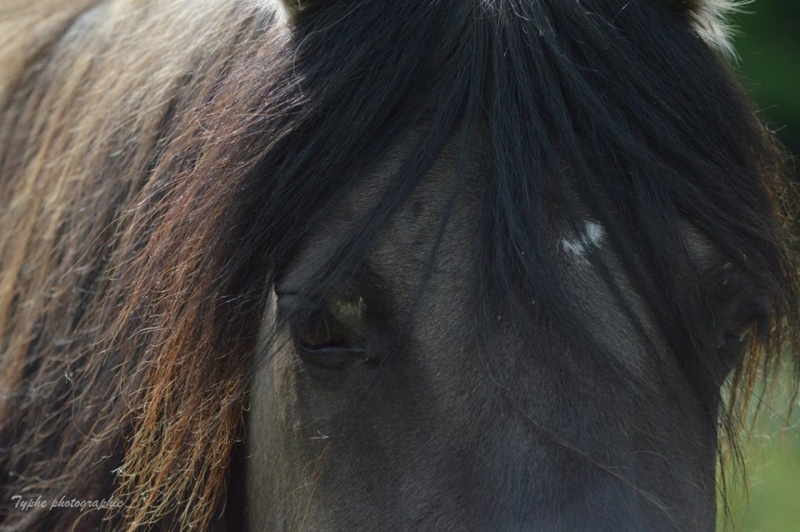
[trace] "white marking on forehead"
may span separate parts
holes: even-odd
[[[592,221],[584,222],[584,229],[580,235],[576,238],[565,238],[561,240],[561,244],[564,250],[569,254],[573,255],[578,261],[586,261],[585,256],[587,249],[591,246],[599,246],[605,235],[605,229],[599,223]]]

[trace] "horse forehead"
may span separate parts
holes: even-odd
[[[624,265],[609,240],[608,229],[600,221],[587,217],[575,222],[561,221],[555,229],[555,256],[566,288],[571,298],[576,317],[592,336],[599,348],[599,356],[614,356],[615,362],[625,367],[637,381],[647,386],[654,385],[656,379],[653,367],[655,359],[661,360],[663,366],[668,360],[669,355],[666,341],[658,327],[651,308],[634,286]]]

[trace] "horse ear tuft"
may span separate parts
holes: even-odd
[[[313,2],[313,0],[277,0],[278,7],[286,19],[290,19],[294,17],[303,10],[310,6]]]
[[[735,32],[729,21],[730,16],[734,13],[742,11],[743,6],[752,2],[754,0],[666,0],[666,3],[688,11],[692,21],[694,29],[708,44],[729,57],[736,56],[732,41]]]

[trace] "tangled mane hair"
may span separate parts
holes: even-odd
[[[795,215],[795,194],[782,172],[783,156],[722,61],[690,27],[714,2],[591,0],[576,2],[476,1],[317,2],[296,12],[279,12],[259,1],[19,0],[0,4],[0,303],[0,453],[2,524],[12,530],[97,524],[103,518],[114,527],[222,527],[213,516],[223,508],[231,452],[242,433],[243,415],[266,288],[312,230],[355,183],[360,168],[379,157],[409,126],[429,125],[418,149],[364,220],[366,230],[341,247],[332,265],[353,265],[365,256],[382,225],[408,196],[457,126],[486,123],[496,173],[486,183],[480,239],[485,298],[512,300],[532,294],[566,316],[559,277],[542,243],[543,197],[560,197],[574,225],[579,219],[569,200],[574,192],[608,231],[610,244],[625,264],[644,264],[646,275],[631,267],[629,275],[652,307],[688,375],[703,374],[683,302],[675,301],[676,265],[689,257],[681,223],[691,221],[770,295],[773,312],[734,375],[734,390],[747,391],[786,346],[793,346],[800,321],[793,230],[784,223]],[[11,495],[103,499],[112,495],[125,504],[117,511],[15,511]]]

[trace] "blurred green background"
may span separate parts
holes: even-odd
[[[749,489],[747,494],[741,482],[737,483],[730,501],[732,519],[720,518],[718,530],[774,532],[800,532],[800,413],[797,407],[787,424],[786,417],[790,400],[784,395],[779,394],[762,408],[758,426],[742,440]],[[800,152],[800,0],[757,0],[743,7],[744,12],[737,15],[734,20],[739,31],[736,42],[740,58],[738,65],[751,94],[763,109],[767,121],[785,145],[797,156]],[[774,387],[787,383],[775,382]],[[795,167],[795,174],[800,179],[800,174]]]
[[[800,0],[757,0],[743,6],[742,11],[733,18],[738,31],[735,43],[740,56],[739,66],[752,95],[764,110],[768,120],[786,146],[796,154],[800,154]]]

